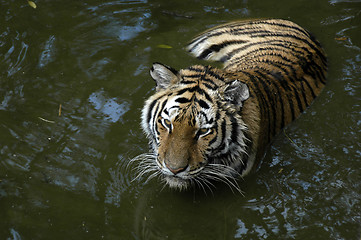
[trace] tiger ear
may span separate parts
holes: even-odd
[[[244,101],[248,99],[250,95],[249,93],[249,89],[246,83],[236,80],[227,85],[227,86],[224,91],[223,98],[228,101],[234,104],[240,104]]]
[[[155,80],[156,84],[156,90],[159,91],[159,90],[168,88],[171,84],[175,83],[178,78],[178,71],[168,66],[164,65],[160,63],[154,63],[151,69],[150,68],[150,73],[151,77]]]

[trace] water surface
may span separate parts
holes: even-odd
[[[192,2],[159,0],[155,1],[35,1],[37,8],[33,8],[25,1],[1,1],[0,8],[0,239],[330,239],[360,239],[361,229],[361,143],[360,138],[361,120],[360,93],[361,65],[361,2],[342,0],[319,1],[307,0],[286,1],[282,0],[204,1]],[[238,194],[220,183],[212,192],[192,191],[181,193],[164,188],[159,181],[132,181],[136,173],[126,166],[131,158],[148,150],[148,145],[140,127],[140,112],[145,98],[154,92],[154,83],[147,72],[154,61],[161,62],[179,69],[200,62],[187,54],[183,48],[193,36],[209,27],[229,21],[263,17],[269,17],[291,19],[315,34],[326,50],[329,60],[329,73],[327,86],[320,96],[306,112],[277,137],[268,151],[260,169],[254,174],[238,181],[245,195]],[[159,47],[162,43],[172,48]]]

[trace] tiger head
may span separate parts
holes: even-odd
[[[247,163],[244,157],[247,153],[247,142],[246,133],[247,129],[241,117],[242,103],[249,98],[249,90],[247,85],[226,75],[222,70],[208,66],[194,66],[177,71],[172,68],[156,62],[150,70],[151,77],[156,81],[156,93],[147,100],[142,111],[142,127],[150,141],[151,153],[142,155],[143,162],[140,170],[141,174],[153,172],[149,177],[161,176],[165,183],[172,188],[185,189],[191,185],[208,186],[212,180],[219,180],[235,186],[234,177],[247,168]]]

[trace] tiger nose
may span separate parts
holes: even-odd
[[[167,164],[166,165],[166,166],[172,173],[176,175],[177,174],[185,170],[186,170],[186,169],[188,166],[188,164],[182,167],[178,167],[178,166],[174,168],[170,166]]]

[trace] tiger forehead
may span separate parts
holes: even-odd
[[[163,111],[162,115],[165,114],[167,119],[168,118],[177,122],[187,122],[187,124],[192,126],[201,127],[207,125],[212,125],[215,115],[216,110],[217,112],[217,107],[212,104],[213,100],[210,100],[204,97],[204,95],[186,91],[182,94],[177,94],[169,99],[166,104]]]
[[[195,65],[190,67],[189,68],[180,70],[180,74],[182,78],[181,83],[186,84],[196,84],[200,87],[204,87],[209,90],[214,90],[221,85],[223,85],[225,81],[223,74],[224,76],[224,74],[217,69],[210,66]]]

